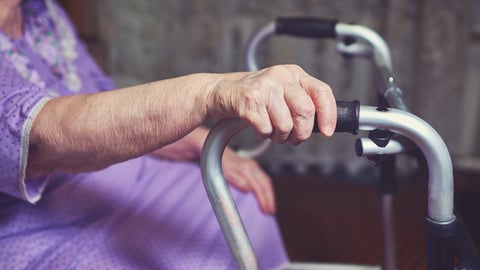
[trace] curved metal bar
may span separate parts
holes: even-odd
[[[387,129],[403,135],[408,138],[421,149],[428,162],[429,177],[428,198],[428,217],[433,221],[440,224],[449,224],[455,220],[453,212],[453,172],[451,159],[447,148],[440,136],[428,123],[413,114],[397,109],[390,109],[386,111],[377,110],[375,107],[361,106],[359,120],[361,130],[369,130],[377,128]],[[204,184],[213,208],[227,241],[240,269],[256,269],[257,265],[255,256],[237,209],[234,203],[224,177],[221,164],[221,158],[228,141],[236,134],[249,125],[239,119],[221,120],[210,132],[205,143],[201,159],[201,167]]]
[[[379,146],[373,141],[369,138],[359,138],[355,143],[355,150],[358,156],[386,155],[390,155],[395,154],[406,152],[416,147],[411,141],[407,140],[403,137],[398,136],[395,138],[391,138],[387,145],[384,147]]]
[[[275,22],[270,22],[263,27],[254,34],[250,41],[247,45],[247,48],[245,54],[245,61],[247,68],[247,70],[251,71],[255,71],[259,69],[257,64],[256,61],[256,51],[259,44],[266,38],[274,34],[275,32]]]
[[[390,51],[386,43],[382,37],[377,33],[371,29],[367,27],[361,25],[341,23],[337,23],[335,29],[338,37],[352,37],[364,41],[372,47],[374,59],[378,66],[385,66],[391,71],[393,71],[391,56]],[[362,49],[362,54],[364,53]]]
[[[201,168],[203,181],[210,201],[229,247],[237,263],[239,269],[258,269],[257,262],[251,245],[237,209],[225,180],[223,173],[221,160],[226,146],[232,137],[243,129],[247,128],[248,124],[238,119],[221,120],[214,126],[208,135],[205,142],[201,158]]]
[[[381,75],[385,88],[382,93],[388,102],[389,106],[395,108],[400,109],[405,111],[409,111],[403,100],[403,93],[396,83],[393,74],[393,66],[390,51],[384,39],[376,32],[371,29],[364,26],[352,24],[337,23],[335,28],[338,38],[354,38],[363,42],[360,44],[356,44],[346,45],[340,42],[337,46],[337,50],[350,55],[373,56],[373,59]],[[369,45],[367,46],[362,46],[364,42]]]
[[[385,41],[378,33],[367,27],[355,24],[337,23],[335,29],[338,38],[352,37],[363,41],[370,45],[374,58],[374,60],[379,67],[386,66],[393,73],[393,69],[390,51]],[[275,34],[275,27],[276,29],[275,21],[274,21],[267,24],[254,34],[247,45],[245,56],[246,68],[251,71],[258,70],[259,68],[256,62],[256,50],[258,46],[263,40],[272,35]],[[346,47],[344,49],[340,49],[341,52],[345,52],[354,55],[359,55],[370,54],[368,47],[360,45],[361,46],[354,46],[353,50]]]
[[[440,136],[428,123],[416,116],[407,112],[396,109],[389,109],[386,111],[378,110],[373,107],[361,106],[360,115],[360,130],[371,130],[377,128],[386,129],[402,135],[408,138],[419,147],[426,159],[428,164],[429,177],[428,198],[428,217],[434,221],[440,223],[449,223],[455,219],[453,212],[453,171],[451,157],[445,144]]]
[[[383,95],[387,101],[390,107],[400,109],[405,111],[409,111],[409,110],[403,99],[403,92],[398,86],[391,71],[386,67],[379,67],[379,68],[384,84],[386,87],[383,92]]]
[[[265,139],[258,145],[249,149],[239,149],[237,152],[238,155],[243,157],[250,158],[256,157],[261,155],[262,154],[267,151],[271,144],[272,143],[270,139]]]

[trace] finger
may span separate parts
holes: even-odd
[[[250,183],[251,189],[257,199],[261,210],[265,213],[269,214],[273,214],[275,210],[274,209],[273,194],[273,189],[268,189],[268,185],[265,179],[262,178],[263,176],[258,175],[257,172],[250,170],[249,176],[245,175]]]
[[[285,94],[285,98],[289,108],[290,108],[291,115],[293,122],[293,129],[291,133],[289,138],[289,142],[295,145],[307,139],[311,134],[314,125],[315,107],[313,102],[311,98],[307,95],[305,91],[299,87],[295,87],[295,88],[287,90]]]
[[[238,116],[248,122],[255,131],[258,137],[265,139],[270,137],[273,131],[273,127],[271,123],[270,117],[266,107],[267,99],[264,94],[260,89],[256,89],[255,84],[251,83],[246,83],[248,89],[243,90],[238,92],[239,98],[239,114]]]
[[[337,118],[336,106],[336,102],[332,91],[330,87],[325,83],[321,81],[310,76],[306,75],[306,76],[301,77],[300,82],[302,86],[309,94],[314,104],[316,109],[318,125],[321,133],[326,136],[331,136],[335,130]]]
[[[273,93],[269,99],[268,109],[271,122],[273,129],[273,133],[271,137],[272,140],[277,143],[283,143],[288,139],[293,128],[293,122],[290,109],[285,101],[284,95],[284,91],[278,91],[280,92]],[[290,85],[286,87],[291,87]]]
[[[241,171],[225,169],[226,175],[225,175],[227,182],[239,190],[243,192],[248,192],[252,190],[252,188],[249,180],[245,177]]]
[[[266,108],[260,110],[255,113],[251,113],[247,118],[247,120],[255,132],[257,137],[261,139],[266,139],[271,137],[274,131],[274,128],[270,119],[269,113],[267,112]]]
[[[251,170],[228,170],[228,175],[226,175],[227,181],[233,186],[242,192],[252,192],[256,198],[258,205],[262,212],[267,213],[272,213],[270,203],[267,198],[267,194],[262,191],[262,186],[253,178]]]
[[[275,212],[275,200],[270,178],[258,165],[254,160],[242,158],[238,157],[235,152],[227,148],[224,158],[224,169],[227,180],[233,186],[243,192],[252,192],[255,196],[262,212],[272,214]]]
[[[265,198],[266,206],[268,213],[273,214],[276,212],[275,195],[273,187],[271,178],[260,168],[257,165],[257,169],[253,170],[253,173],[255,178],[261,187],[261,191]]]

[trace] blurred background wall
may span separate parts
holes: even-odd
[[[371,28],[384,37],[392,53],[394,70],[398,84],[404,92],[405,101],[412,111],[435,127],[446,142],[457,166],[479,167],[476,161],[480,156],[480,146],[475,139],[479,136],[480,68],[480,1],[468,0],[295,0],[260,1],[252,0],[171,0],[155,1],[137,0],[69,1],[60,1],[72,15],[81,35],[100,64],[120,87],[197,72],[226,72],[244,70],[244,49],[251,35],[262,26],[280,16],[313,16],[360,24]],[[375,66],[367,59],[341,57],[335,50],[335,43],[330,40],[315,40],[274,37],[261,44],[258,60],[261,66],[285,63],[297,63],[311,74],[330,84],[338,100],[360,100],[363,105],[376,105],[377,86]],[[329,139],[322,138],[318,135],[299,146],[275,145],[258,159],[268,168],[278,172],[285,166],[293,167],[299,174],[314,169],[323,172],[342,171],[355,176],[371,167],[366,159],[356,157],[353,150],[354,136],[342,134]],[[250,131],[244,131],[234,142],[235,147],[251,147],[258,143]]]

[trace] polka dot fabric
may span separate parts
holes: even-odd
[[[55,31],[54,24],[43,1],[29,0],[22,7],[25,17],[25,35],[17,40],[12,40],[0,31],[0,112],[2,116],[0,120],[0,191],[31,202],[36,202],[40,197],[41,191],[46,183],[46,178],[33,181],[25,181],[24,177],[28,151],[28,139],[31,126],[36,115],[47,100],[53,96],[73,94],[63,82],[63,77],[67,75],[68,71],[59,69],[58,61],[51,61],[61,57],[59,45],[61,41],[58,37],[57,43],[52,40]],[[110,89],[114,86],[110,79],[106,78],[92,59],[88,56],[85,48],[82,43],[76,42],[77,56],[76,62],[78,74],[82,79],[82,93],[89,93]],[[39,48],[45,49],[48,53],[38,53]],[[63,11],[59,9],[59,14],[64,15]],[[50,38],[42,38],[42,34],[47,36]]]
[[[50,60],[63,57],[52,36],[41,37],[52,32],[57,39],[63,36],[55,26],[56,21],[49,12],[44,0],[22,1],[22,10],[26,16],[24,37],[17,40],[11,40],[0,31],[0,254],[0,269],[7,269],[228,269],[236,269],[235,263],[229,251],[205,192],[197,164],[164,161],[147,157],[142,157],[115,165],[97,172],[77,174],[53,173],[42,179],[24,179],[24,172],[28,155],[28,141],[30,126],[45,102],[54,97],[78,93],[91,93],[112,89],[112,83],[98,68],[87,52],[82,43],[77,40],[74,46],[77,57],[73,63],[81,84],[80,90],[72,91],[64,79],[68,72],[62,62]],[[287,259],[275,219],[260,212],[253,196],[231,189],[245,223],[261,269],[269,269],[284,263]],[[73,32],[63,10],[55,6],[57,12]],[[9,54],[12,49],[17,54],[14,59]],[[14,63],[12,59],[22,60]]]
[[[28,128],[32,122],[37,110],[46,98],[38,88],[30,84],[26,83],[17,75],[16,71],[8,67],[8,63],[1,61],[0,66],[0,113],[2,116],[0,119],[0,190],[13,196],[31,201],[35,201],[35,190],[42,186],[44,180],[40,179],[28,187],[28,190],[21,187],[24,182],[23,176],[26,164],[26,152],[28,149]]]

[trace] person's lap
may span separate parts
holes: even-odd
[[[35,206],[13,199],[3,198],[0,221],[0,260],[15,269],[29,268],[46,269],[86,268],[113,269],[234,269],[235,265],[211,208],[202,183],[198,165],[191,163],[176,163],[148,158],[139,158],[93,173],[72,176],[66,175],[56,175],[47,188],[41,201]],[[286,262],[286,255],[274,217],[261,214],[252,194],[244,194],[232,189],[232,194],[236,201],[258,258],[261,270]]]

